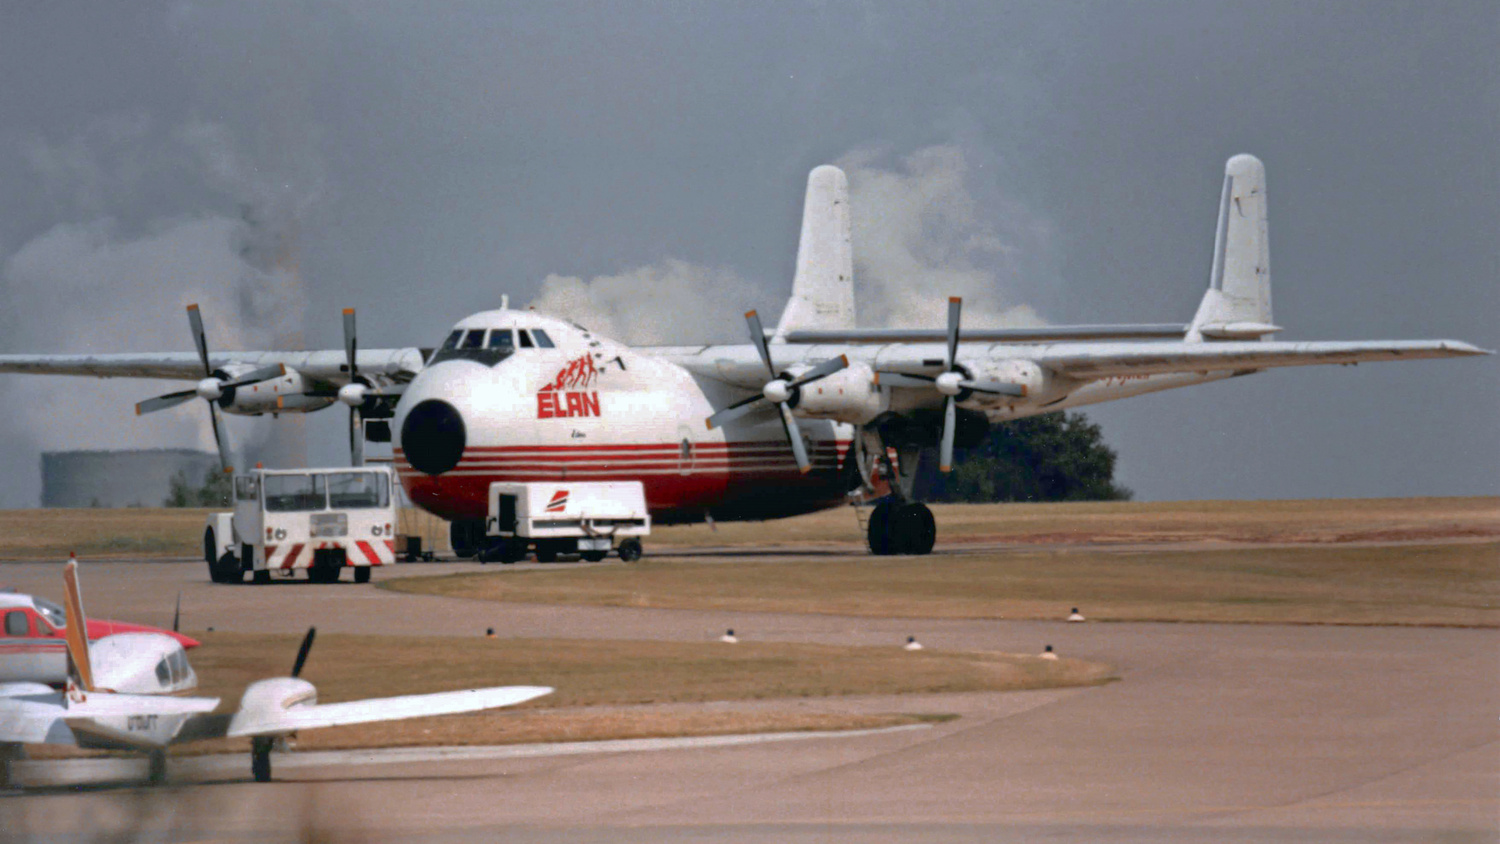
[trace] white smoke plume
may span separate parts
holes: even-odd
[[[33,137],[22,151],[64,221],[16,248],[0,265],[0,281],[6,297],[4,352],[72,354],[193,349],[184,307],[200,303],[211,350],[288,347],[299,340],[306,297],[296,271],[295,240],[300,220],[314,206],[322,186],[317,172],[275,172],[239,153],[224,127],[202,122],[167,131],[140,117],[117,117],[97,122],[77,136],[54,142]],[[5,376],[5,427],[37,451],[65,448],[215,447],[205,407],[199,400],[145,417],[134,416],[133,403],[150,396],[187,388],[186,382],[112,381],[59,377]],[[167,208],[143,215],[137,206],[149,203],[152,183],[159,179],[213,189],[189,213]],[[236,448],[255,450],[272,431],[265,425],[236,419],[228,425]],[[224,205],[224,197],[239,209],[234,213],[205,213],[200,208]]]
[[[854,151],[838,161],[849,175],[858,322],[865,327],[939,327],[945,326],[948,296],[964,297],[964,325],[979,327],[1036,326],[1044,323],[1030,307],[1008,301],[1008,292],[1021,271],[1021,256],[1050,248],[1048,226],[1017,203],[1010,203],[996,214],[979,206],[967,184],[968,171],[962,151],[956,146],[934,146],[904,156],[895,167],[881,166],[878,153]],[[758,305],[768,326],[787,295],[758,287],[729,270],[670,259],[619,274],[586,280],[572,276],[548,275],[533,306],[546,313],[566,317],[614,338],[637,344],[737,342],[743,338],[743,311]]]

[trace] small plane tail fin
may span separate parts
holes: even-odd
[[[71,555],[64,569],[65,593],[65,639],[68,658],[69,682],[86,692],[93,692],[94,688],[87,631],[87,619],[82,606],[76,555]]]
[[[778,339],[793,330],[853,329],[855,323],[852,252],[847,175],[840,169],[831,165],[823,165],[811,170],[808,180],[792,294],[781,316],[775,335]]]
[[[1272,321],[1265,167],[1254,155],[1241,154],[1230,158],[1226,164],[1209,286],[1188,331],[1188,340],[1228,340],[1267,339],[1279,329]]]

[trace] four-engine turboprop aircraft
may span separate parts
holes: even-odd
[[[528,686],[496,687],[318,705],[315,686],[299,677],[313,642],[313,629],[304,638],[290,676],[256,681],[247,687],[235,713],[213,714],[219,699],[180,696],[197,688],[197,679],[178,640],[161,633],[118,633],[90,643],[80,632],[86,628],[75,558],[64,567],[69,682],[61,693],[42,683],[0,682],[0,785],[9,781],[9,761],[18,757],[23,744],[70,744],[85,748],[148,752],[152,781],[164,779],[168,745],[226,736],[252,738],[252,774],[257,781],[268,781],[271,775],[271,750],[275,740],[306,729],[484,710],[514,705],[550,693],[552,688]]]
[[[1191,323],[963,330],[960,300],[950,299],[947,326],[923,330],[856,328],[847,180],[837,167],[818,166],[809,177],[792,295],[769,341],[755,312],[747,314],[750,344],[633,348],[564,321],[506,308],[474,314],[459,322],[438,349],[356,350],[352,312],[346,312],[344,351],[209,353],[196,310],[190,309],[198,355],[0,356],[0,372],[201,379],[194,389],[141,403],[140,412],[202,396],[216,413],[302,412],[340,401],[351,407],[351,431],[358,432],[361,417],[390,417],[397,467],[411,501],[453,522],[453,546],[462,554],[473,554],[482,538],[488,486],[495,481],[640,479],[658,522],[775,518],[836,506],[884,466],[893,494],[870,513],[868,542],[875,553],[927,553],[936,535],[930,510],[911,499],[911,470],[922,448],[937,446],[941,469],[951,467],[954,448],[974,444],[994,422],[1246,375],[1275,367],[1467,356],[1488,352],[1459,341],[1275,342],[1272,318],[1264,167],[1256,157],[1240,154],[1227,162],[1208,288]]]

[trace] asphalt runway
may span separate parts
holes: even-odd
[[[298,633],[312,622],[328,632],[477,635],[492,626],[503,636],[709,640],[733,626],[743,639],[894,645],[915,634],[927,647],[1033,652],[1050,643],[1063,653],[1111,663],[1123,680],[1102,687],[1038,692],[808,700],[797,705],[880,711],[948,712],[962,717],[921,729],[735,744],[513,749],[455,757],[407,751],[279,759],[274,784],[254,784],[244,758],[195,759],[174,767],[174,786],[142,789],[116,771],[79,785],[44,785],[71,763],[27,763],[38,787],[0,797],[0,836],[7,840],[311,840],[678,842],[1240,841],[1500,841],[1500,629],[952,621],[510,605],[391,593],[366,586],[289,584],[259,588],[214,586],[199,562],[87,564],[83,589],[90,614],[167,624],[180,589],[186,628]],[[55,597],[60,593],[60,565],[0,564],[0,582]],[[470,565],[412,565],[376,577],[466,570]]]

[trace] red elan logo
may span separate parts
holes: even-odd
[[[597,392],[579,392],[575,391],[559,392],[548,392],[537,393],[537,418],[542,419],[554,418],[595,417],[600,416],[600,402]]]
[[[556,491],[544,510],[548,512],[554,512],[561,511],[567,506],[569,492],[565,489]]]
[[[537,419],[587,417],[601,417],[599,398],[597,392],[585,390],[593,385],[599,374],[589,355],[585,354],[566,364],[555,378],[537,392]]]

